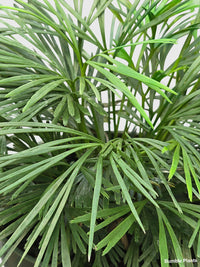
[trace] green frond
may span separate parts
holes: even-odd
[[[195,0],[141,0],[90,0],[67,0],[14,0],[10,3],[0,3],[0,240],[4,242],[0,252],[3,267],[19,247],[22,251],[20,261],[16,266],[32,256],[35,267],[70,267],[116,267],[120,266],[133,267],[149,267],[170,266],[166,259],[177,259],[181,261],[177,266],[184,266],[183,259],[193,259],[200,260],[200,210],[199,206],[200,196],[200,110],[199,106],[200,92],[200,70],[199,1]]]

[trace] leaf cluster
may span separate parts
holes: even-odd
[[[18,266],[28,254],[34,257],[34,267],[71,267],[121,266],[134,267],[146,266],[159,267],[170,266],[166,259],[180,259],[179,267],[185,266],[184,259],[200,259],[200,253],[200,126],[199,122],[200,114],[199,102],[200,96],[200,42],[199,29],[200,21],[198,1],[190,0],[133,0],[93,0],[90,4],[85,0],[73,0],[73,4],[69,4],[67,0],[14,0],[14,6],[4,6],[0,3],[0,203],[0,240],[4,240],[4,244],[0,251],[0,255],[3,259],[1,266],[8,260],[16,248],[20,247],[24,251]],[[83,14],[87,5],[87,15]]]

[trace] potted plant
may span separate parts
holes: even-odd
[[[200,66],[199,5],[198,1],[154,0],[133,1],[125,0],[74,1],[60,0],[14,0],[14,6],[0,5],[1,30],[0,41],[0,187],[0,240],[4,241],[0,253],[3,266],[17,248],[21,250],[18,267],[27,255],[32,258],[34,267],[43,266],[62,267],[103,266],[167,266],[196,266],[200,255],[200,183],[199,179],[200,175],[200,110],[199,106],[200,92]]]

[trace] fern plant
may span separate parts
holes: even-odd
[[[200,92],[200,70],[199,1],[186,0],[94,0],[90,2],[82,0],[14,0],[14,6],[0,5],[0,145],[0,239],[5,241],[0,253],[4,265],[18,246],[23,252],[18,267],[27,254],[35,258],[34,267],[42,267],[123,266],[131,267],[148,266],[185,266],[188,261],[194,267],[200,256],[200,179],[200,110],[199,106]]]

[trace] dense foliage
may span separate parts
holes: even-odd
[[[0,239],[6,241],[0,252],[4,264],[17,246],[25,250],[22,259],[29,253],[36,258],[34,266],[73,267],[91,266],[95,267],[120,266],[134,267],[141,266],[169,266],[168,259],[180,259],[179,266],[185,266],[184,260],[198,259],[200,255],[200,150],[200,106],[200,41],[199,28],[200,24],[199,1],[179,0],[95,0],[91,1],[83,0],[15,0],[12,7],[0,5],[0,181]]]

